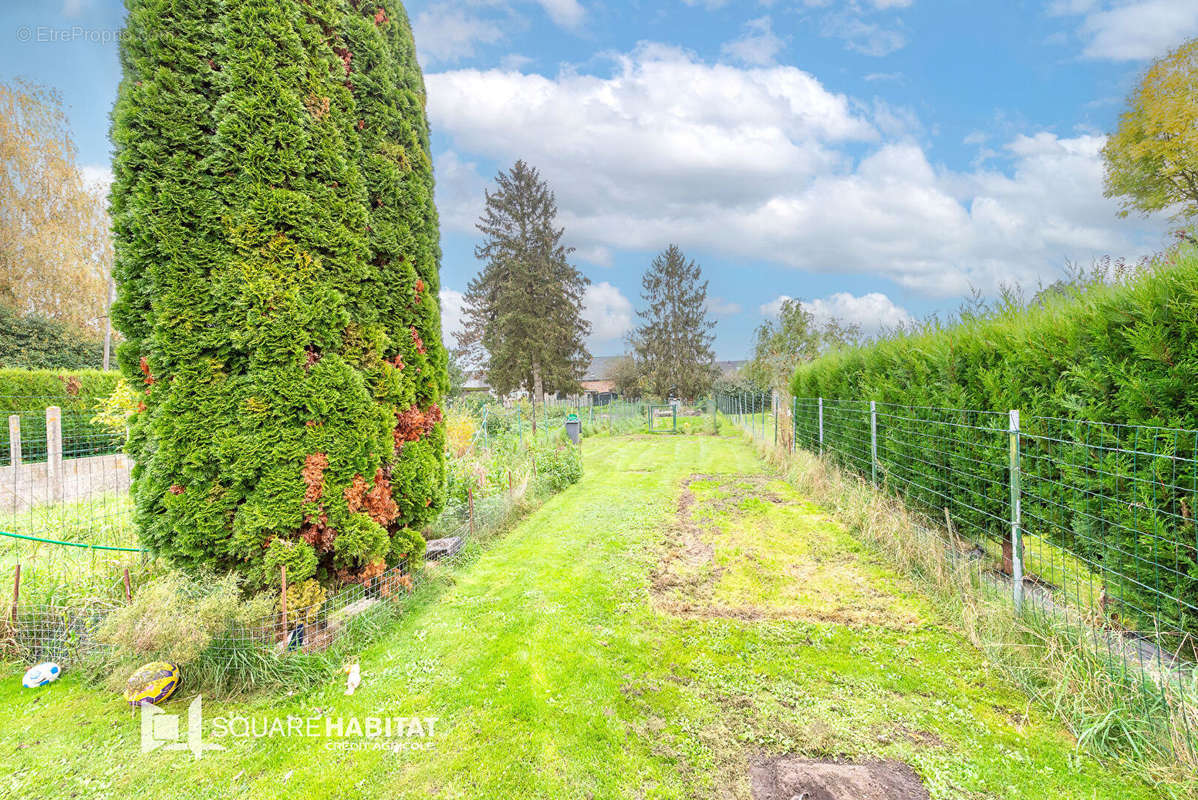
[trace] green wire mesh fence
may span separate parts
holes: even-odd
[[[917,407],[862,401],[747,393],[716,398],[718,410],[762,444],[816,453],[901,498],[932,526],[946,528],[946,546],[956,547],[954,536],[966,539],[986,579],[1010,598],[1020,613],[1041,616],[1088,645],[1125,684],[1153,694],[1192,753],[1198,745],[1198,463],[1198,431],[1042,417],[1020,417],[1017,410],[1002,411]]]
[[[97,421],[96,412],[48,405],[53,399],[4,397],[0,401],[20,410],[9,418],[0,470],[0,572],[11,581],[14,602],[0,612],[0,644],[23,659],[52,658],[67,663],[101,647],[95,634],[110,610],[125,605],[142,584],[165,573],[138,545],[130,487],[132,463],[123,453],[125,433]],[[635,405],[616,402],[592,409],[567,402],[538,407],[536,436],[526,411],[493,403],[468,406],[475,423],[474,441],[488,468],[487,476],[467,494],[466,485],[451,487],[464,499],[451,501],[428,535],[443,540],[427,563],[434,569],[453,560],[472,543],[504,524],[526,499],[548,491],[535,466],[537,454],[566,445],[562,427],[568,413],[577,413],[596,428],[621,430],[626,420],[644,417]],[[423,579],[425,567],[400,563],[364,583],[351,585],[313,606],[271,615],[251,624],[238,625],[213,644],[219,648],[266,647],[307,651],[326,648],[353,619],[379,608],[381,601],[402,597]]]
[[[522,504],[551,492],[550,480],[537,475],[534,461],[530,456],[514,467],[507,489],[485,495],[472,493],[468,505],[447,511],[431,528],[428,557],[416,567],[404,561],[362,583],[350,585],[318,603],[299,608],[282,609],[247,624],[232,624],[227,632],[208,645],[215,656],[250,649],[268,649],[278,653],[322,651],[332,645],[354,621],[384,609],[386,602],[401,600],[429,576],[431,570],[443,570],[512,520]],[[107,647],[97,636],[108,614],[121,605],[123,599],[93,597],[84,602],[27,602],[13,606],[4,616],[3,634],[16,657],[24,661],[52,660],[70,664]],[[156,572],[147,568],[148,576]]]

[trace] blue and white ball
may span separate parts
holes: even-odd
[[[51,662],[46,662],[35,665],[28,669],[24,675],[22,683],[25,688],[34,688],[46,685],[58,679],[61,673],[61,668],[57,663]]]

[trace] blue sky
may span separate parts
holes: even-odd
[[[818,314],[837,314],[871,327],[955,309],[972,287],[990,295],[1004,282],[1032,287],[1057,278],[1068,262],[1087,264],[1104,254],[1135,259],[1165,244],[1167,219],[1117,219],[1115,203],[1102,198],[1100,148],[1146,64],[1198,31],[1197,0],[802,0],[641,2],[637,0],[414,0],[407,4],[427,78],[444,252],[442,275],[447,327],[455,326],[460,293],[479,266],[472,255],[483,190],[497,171],[524,157],[552,183],[577,264],[593,282],[587,298],[594,355],[618,354],[640,301],[640,274],[655,252],[674,241],[701,264],[710,282],[719,358],[741,358],[751,345],[753,331],[783,297],[802,298]],[[120,75],[115,41],[125,11],[118,0],[6,0],[0,12],[0,81],[22,76],[61,89],[84,168],[103,177],[109,161],[108,117]]]

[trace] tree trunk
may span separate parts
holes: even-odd
[[[108,279],[104,321],[105,327],[103,347],[103,358],[102,369],[106,371],[110,368],[111,341],[112,333],[111,308],[114,301],[114,296],[115,290],[113,277],[110,271]]]
[[[534,363],[533,368],[533,387],[532,410],[532,433],[535,438],[536,431],[536,423],[537,417],[536,410],[538,402],[542,401],[543,395],[543,382],[540,367],[538,363]]]

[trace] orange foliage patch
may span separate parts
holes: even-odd
[[[337,576],[343,583],[359,583],[365,585],[385,572],[386,568],[386,562],[382,559],[378,559],[357,570],[351,569],[345,569],[337,570]]]
[[[331,550],[337,535],[336,529],[328,526],[327,514],[322,513],[318,518],[307,517],[300,531],[301,538],[319,551],[326,552]]]
[[[323,472],[328,466],[328,459],[325,453],[312,453],[307,456],[302,472],[302,476],[306,486],[304,498],[305,502],[316,502],[323,494]]]
[[[371,519],[381,526],[386,527],[398,516],[399,510],[397,505],[392,496],[388,473],[380,466],[374,477],[374,486],[367,494],[365,498],[365,508]]]
[[[432,429],[442,418],[442,412],[438,405],[433,403],[427,411],[421,411],[415,404],[406,410],[397,413],[397,425],[394,431],[395,444],[398,449],[406,442],[415,441],[428,434]]]
[[[354,478],[350,485],[345,488],[343,493],[349,513],[357,513],[363,508],[365,496],[367,492],[367,485],[365,480],[361,474],[355,474]]]
[[[416,328],[413,325],[410,329],[411,338],[419,354],[426,354],[427,350],[425,345],[420,337]]]

